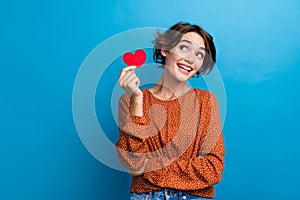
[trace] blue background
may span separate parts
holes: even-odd
[[[299,1],[293,0],[262,1],[258,0],[206,1],[157,1],[128,1],[112,0],[105,3],[98,1],[0,1],[0,55],[1,61],[0,84],[1,96],[0,103],[1,123],[0,130],[1,134],[0,151],[1,160],[0,171],[0,199],[7,200],[70,199],[75,200],[90,199],[128,199],[130,178],[127,174],[109,168],[98,161],[86,150],[79,138],[74,125],[72,114],[72,90],[76,74],[82,62],[92,49],[104,40],[115,34],[129,29],[143,27],[168,27],[179,21],[186,21],[199,24],[209,31],[215,38],[217,49],[217,65],[222,74],[227,94],[227,114],[224,130],[225,143],[227,151],[223,181],[217,186],[216,200],[251,199],[300,199],[299,144],[299,125],[300,97],[299,93],[300,57],[300,26]],[[107,134],[113,140],[117,138],[117,133],[113,127]],[[108,72],[116,79],[122,66]],[[101,123],[114,125],[111,118],[104,118]],[[103,93],[110,94],[110,87],[102,87]],[[107,100],[108,96],[104,96],[102,100]]]

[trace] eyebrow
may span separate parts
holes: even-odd
[[[191,44],[193,44],[192,41],[184,39],[179,42],[185,42]],[[205,47],[201,47],[200,45],[199,49],[207,50],[206,49]]]

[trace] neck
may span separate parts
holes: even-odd
[[[175,79],[165,78],[166,77],[163,72],[163,74],[157,85],[153,88],[152,92],[158,96],[163,99],[171,99],[176,98],[180,96],[189,90],[190,88],[185,81],[183,82],[179,81]]]

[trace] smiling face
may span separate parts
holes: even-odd
[[[161,54],[166,57],[165,66],[165,73],[166,73],[174,78],[179,81],[186,81],[193,77],[200,68],[203,62],[205,54],[205,42],[203,38],[199,34],[195,32],[189,32],[184,34],[178,44],[168,51],[163,49],[161,50]]]

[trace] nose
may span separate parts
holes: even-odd
[[[193,63],[194,59],[193,52],[189,52],[185,57],[185,61],[191,64]]]

